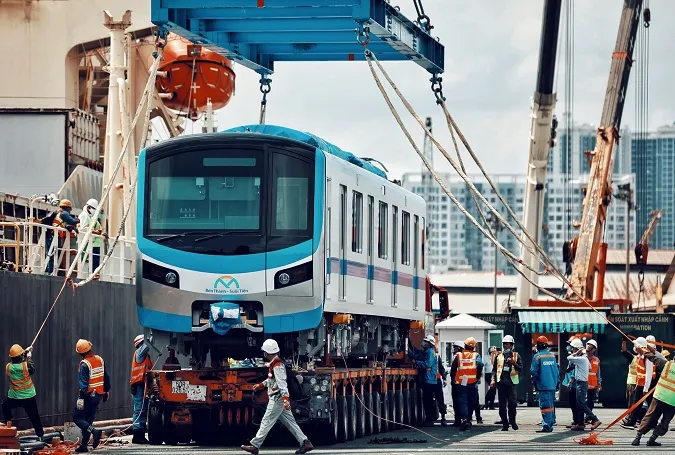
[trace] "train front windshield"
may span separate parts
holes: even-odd
[[[168,247],[196,253],[222,255],[254,254],[283,248],[310,239],[312,235],[314,169],[313,158],[268,148],[264,150],[245,149],[239,150],[227,148],[184,151],[149,161],[147,165],[146,202],[144,236],[150,240]]]

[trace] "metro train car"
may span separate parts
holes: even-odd
[[[276,338],[285,354],[307,362],[330,356],[354,360],[391,358],[404,351],[409,329],[434,323],[426,304],[425,244],[425,200],[391,181],[380,168],[315,136],[279,126],[248,125],[217,133],[184,136],[154,144],[141,152],[138,162],[138,219],[137,304],[139,320],[149,341],[159,349],[167,345],[180,364],[223,366],[228,358],[260,357],[260,346],[266,337]]]

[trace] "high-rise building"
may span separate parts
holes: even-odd
[[[650,244],[650,249],[675,249],[675,124],[663,126],[645,136],[633,136],[632,141],[632,168],[636,177],[635,196],[637,207],[637,233],[643,233],[650,220],[652,211],[660,209],[664,211]]]
[[[495,258],[494,247],[448,197],[436,183],[430,188],[430,194],[426,194],[421,173],[405,173],[402,180],[403,187],[421,196],[427,201],[428,239],[429,262],[432,272],[463,269],[478,271],[493,270]],[[582,202],[581,189],[588,179],[587,174],[566,184],[567,175],[549,175],[546,191],[545,218],[543,223],[542,244],[547,253],[561,268],[563,243],[577,234],[577,229],[567,228],[570,217],[569,227],[576,220],[580,220]],[[491,175],[499,192],[521,221],[524,207],[525,175]],[[605,240],[611,248],[626,248],[626,233],[625,202],[615,201],[609,207]],[[455,173],[441,173],[440,177],[460,202],[475,219],[481,220],[467,184]],[[482,175],[470,175],[469,177],[476,187],[492,205],[499,209],[501,216],[516,228],[516,224],[511,218]],[[498,235],[499,242],[518,257],[520,254],[520,242],[504,228]],[[517,273],[499,253],[497,269],[507,274]],[[630,244],[634,243],[635,235],[631,235]],[[623,177],[616,174],[615,181]],[[487,214],[485,207],[481,205],[483,212]],[[630,221],[634,223],[634,211]]]

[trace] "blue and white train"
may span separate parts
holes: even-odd
[[[429,317],[425,309],[425,200],[391,182],[379,168],[312,135],[279,126],[250,125],[220,133],[177,137],[148,147],[139,155],[137,297],[139,321],[155,346],[169,345],[180,357],[187,356],[197,365],[206,366],[208,354],[213,367],[227,359],[258,355],[263,338],[273,336],[285,351],[310,361],[327,355],[371,359],[403,351],[405,337],[413,321],[425,321]]]

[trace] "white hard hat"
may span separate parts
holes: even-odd
[[[597,349],[598,347],[597,342],[595,340],[591,339],[587,341],[587,345],[591,345]]]
[[[144,341],[144,335],[142,334],[137,336],[136,336],[134,340],[134,346],[136,346],[140,344],[140,343]]]
[[[635,347],[638,348],[646,348],[648,344],[647,340],[643,337],[637,337],[633,342]]]
[[[425,337],[424,340],[425,341],[433,346],[435,346],[436,342],[435,338],[433,335],[429,335]]]
[[[649,343],[655,343],[656,341],[655,337],[652,335],[650,335],[646,337],[646,341]]]
[[[98,209],[98,206],[99,204],[97,200],[92,198],[87,201],[86,204],[87,205],[95,209]]]
[[[455,341],[453,344],[453,346],[460,347],[458,348],[464,349],[464,343],[461,341]]]
[[[502,343],[514,343],[514,339],[513,336],[509,335],[503,336]]]
[[[584,348],[583,343],[580,339],[576,338],[574,338],[570,343],[572,347],[578,349],[582,349]]]
[[[262,350],[266,353],[271,354],[275,354],[279,352],[280,350],[277,342],[273,339],[268,339],[266,340],[265,340],[262,346]]]

